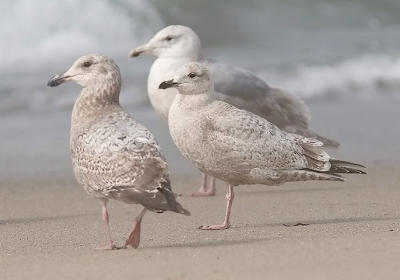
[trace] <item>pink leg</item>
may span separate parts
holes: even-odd
[[[140,240],[141,225],[142,219],[146,211],[146,208],[144,208],[137,217],[136,217],[134,226],[132,231],[130,235],[126,241],[125,246],[133,246],[131,247],[136,248],[139,246]]]
[[[234,190],[232,185],[228,185],[228,192],[226,196],[227,202],[226,209],[226,213],[224,221],[222,224],[215,225],[203,226],[199,227],[200,229],[205,230],[219,230],[228,229],[230,226],[230,217],[231,209],[234,197]]]
[[[111,238],[111,234],[109,224],[109,217],[107,209],[107,200],[103,200],[102,209],[103,219],[105,224],[106,230],[107,241],[107,245],[103,247],[98,248],[96,249],[103,250],[110,250],[117,249],[117,248],[113,243],[112,239]]]
[[[187,194],[184,194],[184,196],[196,197],[209,196],[214,196],[216,192],[215,183],[215,178],[212,176],[208,175],[204,173],[203,175],[202,182],[202,183],[199,190],[195,192]]]

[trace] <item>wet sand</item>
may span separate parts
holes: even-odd
[[[251,186],[238,187],[233,208],[232,229],[224,231],[202,231],[196,228],[200,225],[222,221],[225,204],[225,186],[219,182],[217,196],[209,198],[181,198],[182,203],[193,213],[190,217],[170,213],[160,214],[149,213],[145,217],[142,230],[142,241],[139,248],[114,251],[98,251],[94,249],[105,241],[99,203],[88,197],[77,184],[29,184],[19,186],[3,183],[0,189],[0,269],[1,279],[328,279],[400,279],[400,269],[398,262],[400,247],[400,167],[376,165],[369,168],[366,176],[349,176],[345,183],[328,182],[292,183],[277,187]],[[130,231],[135,216],[141,207],[112,202],[110,206],[112,234],[117,244],[122,244]],[[200,179],[196,176],[188,178],[178,177],[173,179],[176,191],[196,189]],[[299,222],[305,225],[293,226]]]

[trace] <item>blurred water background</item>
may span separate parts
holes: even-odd
[[[200,36],[207,55],[217,60],[247,68],[257,73],[271,85],[285,89],[304,98],[311,110],[313,130],[342,142],[341,148],[331,153],[350,160],[373,164],[397,164],[400,160],[400,108],[400,0],[231,0],[223,1],[201,0],[90,0],[86,1],[72,0],[1,0],[0,8],[0,181],[17,183],[21,181],[73,181],[68,149],[70,115],[74,101],[80,90],[76,84],[66,84],[54,89],[46,88],[47,79],[66,70],[76,58],[83,54],[97,52],[112,56],[120,66],[123,78],[121,103],[135,118],[149,127],[158,139],[166,154],[173,174],[189,174],[195,170],[180,157],[169,136],[167,128],[151,109],[146,92],[146,79],[153,57],[128,58],[128,53],[134,47],[147,41],[156,31],[169,24],[181,24],[191,26]]]

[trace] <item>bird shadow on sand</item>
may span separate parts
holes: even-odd
[[[272,240],[277,239],[281,239],[279,238],[264,237],[262,238],[247,239],[245,240],[241,239],[235,240],[222,240],[206,241],[202,241],[183,243],[179,243],[167,245],[165,245],[147,246],[141,249],[154,249],[175,248],[199,248],[216,247],[220,247],[236,245],[243,244],[249,244],[259,242]]]
[[[74,215],[54,216],[39,217],[21,218],[8,219],[4,220],[0,220],[0,227],[1,225],[14,224],[23,224],[41,222],[48,221],[65,220],[69,219],[85,217],[90,216],[95,216],[95,214],[74,214]]]
[[[293,227],[291,226],[284,226],[287,225],[292,225],[294,226],[299,224],[302,226],[312,227],[314,225],[332,224],[351,223],[369,222],[376,221],[387,221],[396,220],[400,219],[400,217],[352,217],[350,218],[336,218],[330,219],[312,220],[297,222],[291,222],[273,223],[253,225],[233,226],[232,229],[246,228],[250,228],[273,227],[280,226],[283,228]],[[254,238],[250,238],[233,240],[222,240],[202,241],[183,243],[179,243],[167,245],[163,245],[149,246],[142,249],[152,249],[175,248],[196,248],[217,247],[221,247],[235,245],[240,245],[249,244],[266,241],[279,240],[290,238],[291,237],[279,236],[273,237],[269,236],[269,237]]]

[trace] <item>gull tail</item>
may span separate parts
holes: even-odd
[[[366,167],[360,164],[341,160],[331,159],[330,158],[331,169],[330,167],[329,173],[334,174],[332,173],[338,174],[342,173],[349,174],[365,174],[367,173],[359,168],[366,168]]]
[[[182,214],[189,216],[190,212],[184,208],[183,208],[181,204],[176,201],[176,194],[173,193],[171,189],[170,183],[168,178],[164,178],[164,180],[159,183],[158,187],[144,190],[138,187],[130,187],[126,189],[122,189],[121,191],[111,193],[113,196],[113,198],[121,200],[127,203],[137,203],[141,204],[146,208],[151,211],[158,213],[162,213],[165,211],[170,211]]]
[[[360,169],[365,167],[361,165],[356,163],[351,163],[346,161],[334,160],[330,160],[330,169],[325,171],[324,171],[317,167],[316,169],[307,168],[302,170],[295,171],[291,171],[288,175],[292,180],[296,181],[317,180],[340,181],[345,181],[341,174],[366,174],[366,172]]]
[[[307,160],[307,166],[304,170],[321,174],[330,175],[335,177],[339,179],[342,178],[341,174],[365,174],[367,173],[361,169],[366,168],[366,167],[360,164],[342,160],[335,159],[330,157],[322,148],[322,143],[316,140],[307,138],[302,138],[299,143],[304,150],[304,155]]]
[[[189,211],[184,208],[183,207],[176,199],[177,195],[171,191],[170,181],[169,180],[162,182],[162,186],[157,189],[163,194],[168,206],[168,210],[171,211],[181,214],[189,216],[191,215]]]

